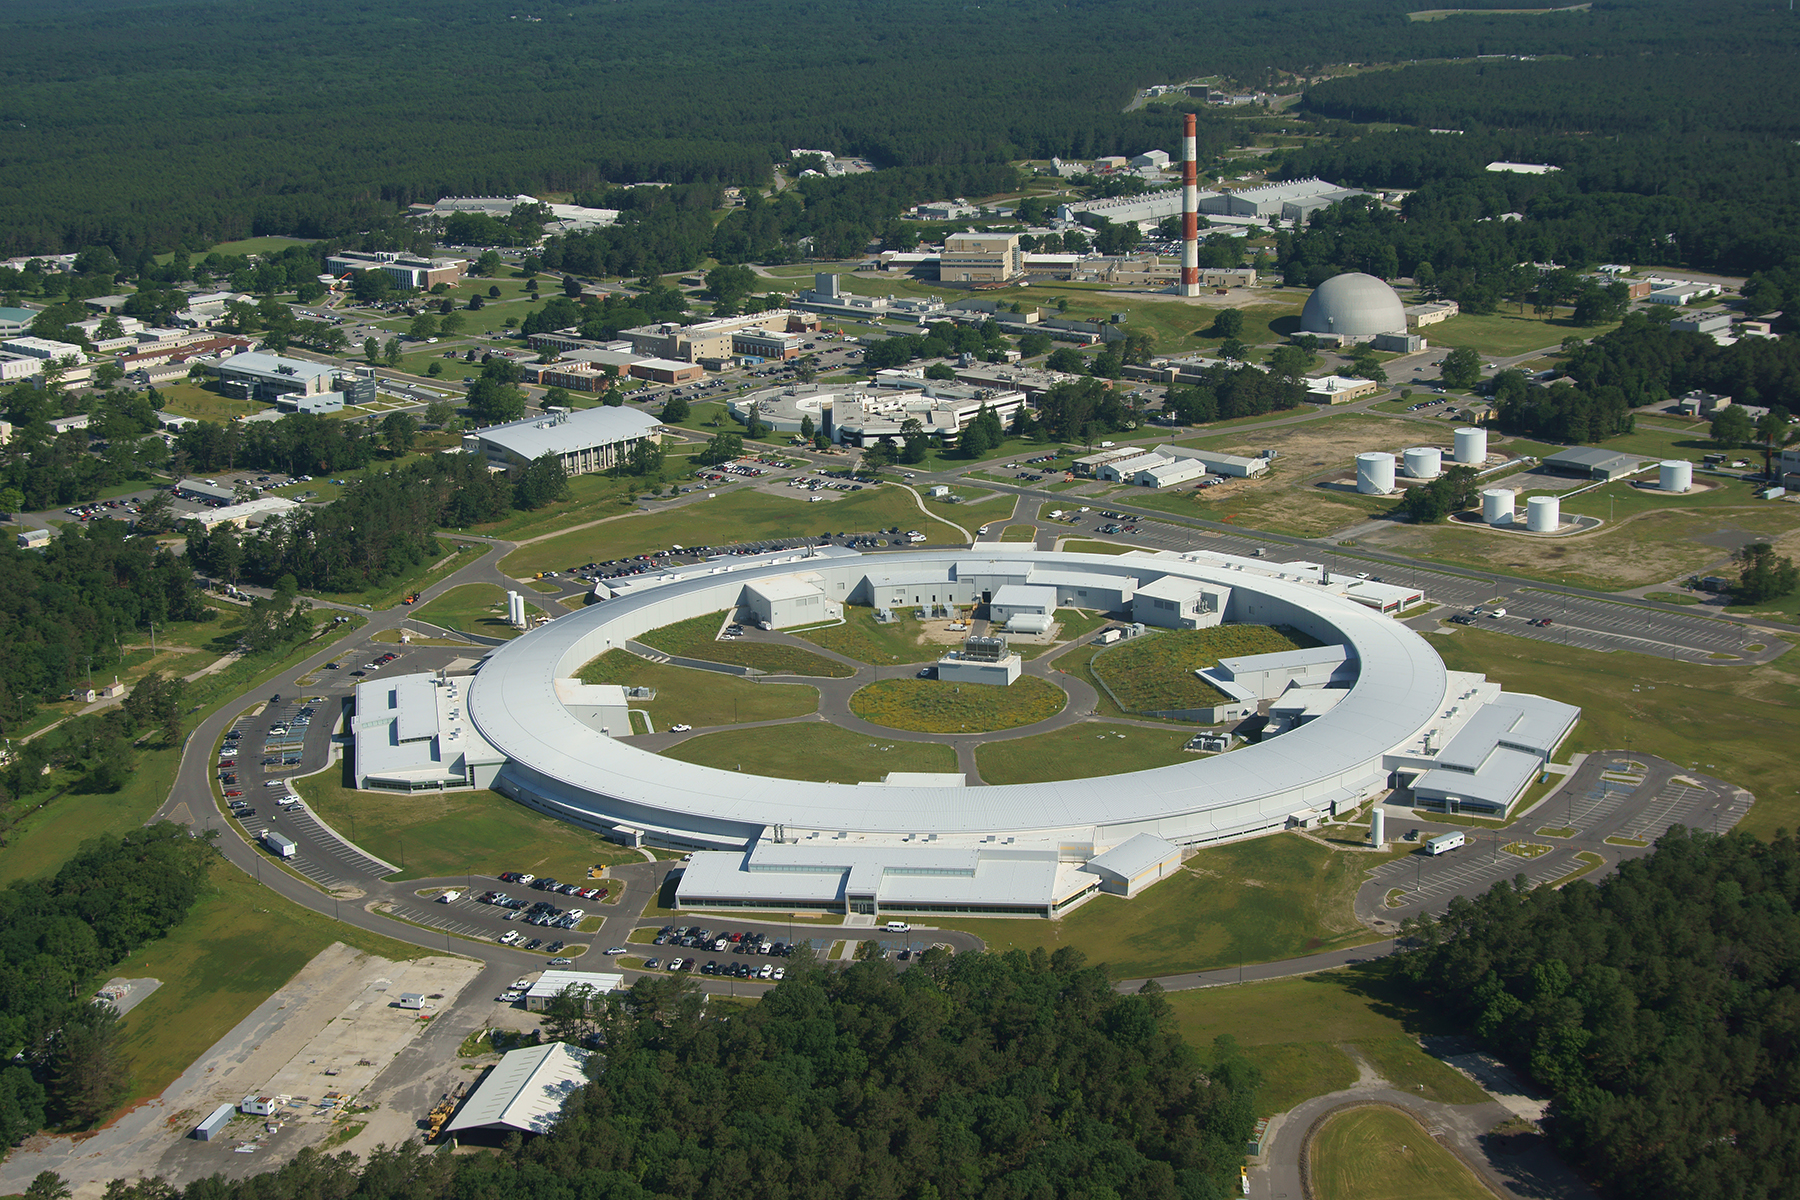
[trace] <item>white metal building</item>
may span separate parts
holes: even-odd
[[[463,436],[464,451],[482,455],[490,465],[512,473],[521,471],[536,459],[548,453],[558,456],[570,476],[606,471],[625,459],[639,442],[655,438],[656,421],[642,411],[601,406],[570,413],[561,413],[488,427]]]
[[[764,628],[779,629],[842,620],[843,603],[826,595],[816,575],[796,574],[745,583],[742,603],[751,613],[754,620]]]
[[[585,1067],[591,1053],[558,1041],[508,1052],[477,1087],[446,1126],[446,1133],[540,1134],[549,1132],[567,1099],[588,1082]]]
[[[358,788],[394,791],[431,791],[452,788],[483,788],[491,786],[506,757],[487,742],[465,716],[466,693],[471,677],[443,677],[428,672],[360,682],[356,687],[352,725],[355,737],[355,774]]]
[[[587,1007],[592,1010],[594,1000],[623,987],[624,975],[617,973],[584,972],[551,969],[543,972],[526,993],[525,1000],[528,1011],[542,1012],[550,1001],[570,989],[587,988],[590,993]]]

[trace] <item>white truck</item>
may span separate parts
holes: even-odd
[[[1441,855],[1462,847],[1466,844],[1466,835],[1461,832],[1451,832],[1436,836],[1428,840],[1425,845],[1425,850],[1428,855],[1435,856]]]

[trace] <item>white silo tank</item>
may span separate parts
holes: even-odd
[[[1560,498],[1555,496],[1534,496],[1527,499],[1527,527],[1530,532],[1544,533],[1556,531],[1560,525]]]
[[[1377,806],[1372,810],[1370,825],[1370,845],[1377,850],[1385,848],[1385,815],[1381,807]]]
[[[1516,493],[1513,489],[1486,489],[1482,493],[1482,511],[1484,523],[1495,526],[1507,526],[1513,524]]]
[[[1403,453],[1403,465],[1404,473],[1408,478],[1421,479],[1434,479],[1441,473],[1441,450],[1436,447],[1415,447],[1406,449]]]
[[[1487,450],[1487,437],[1486,430],[1478,427],[1465,427],[1454,430],[1454,443],[1453,458],[1457,464],[1478,466],[1486,462]]]
[[[1659,490],[1667,492],[1686,492],[1692,488],[1692,462],[1685,460],[1665,460],[1659,464]]]
[[[1364,494],[1385,495],[1393,492],[1395,487],[1395,457],[1391,453],[1379,452],[1368,452],[1357,455],[1357,492]]]

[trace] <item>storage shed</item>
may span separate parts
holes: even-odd
[[[234,1116],[236,1109],[232,1103],[227,1102],[219,1105],[193,1129],[192,1135],[196,1140],[209,1141],[222,1130]]]

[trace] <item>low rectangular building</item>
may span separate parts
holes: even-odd
[[[237,495],[234,489],[195,479],[184,479],[176,483],[174,491],[177,497],[208,503],[221,504],[230,504],[236,501]]]
[[[634,378],[657,384],[680,384],[699,380],[705,377],[705,368],[698,363],[656,358],[646,358],[632,363],[627,369],[629,375]]]
[[[198,524],[209,532],[217,526],[228,525],[243,527],[254,520],[266,521],[299,507],[295,502],[281,497],[264,496],[256,499],[205,510],[187,519]]]
[[[989,603],[989,614],[991,622],[1009,626],[1015,617],[1053,618],[1057,604],[1057,596],[1055,587],[1009,584],[997,589]]]
[[[1200,450],[1171,444],[1158,447],[1158,452],[1173,458],[1190,460],[1199,463],[1209,472],[1235,478],[1248,478],[1265,473],[1268,469],[1270,460],[1263,457],[1250,457],[1207,450]]]
[[[1545,457],[1541,460],[1542,466],[1550,470],[1603,481],[1608,481],[1629,476],[1640,468],[1642,461],[1639,457],[1594,447],[1573,447]]]
[[[1131,602],[1132,620],[1148,626],[1176,629],[1207,628],[1221,624],[1231,589],[1202,581],[1168,575],[1136,589]]]
[[[1307,399],[1312,402],[1332,405],[1346,403],[1365,396],[1371,395],[1383,390],[1383,385],[1371,380],[1337,376],[1325,376],[1307,379]]]
[[[749,610],[757,624],[764,628],[777,629],[841,620],[843,616],[842,604],[828,596],[819,585],[817,575],[790,575],[747,583],[743,590],[741,604]]]
[[[549,1042],[509,1052],[482,1080],[445,1127],[445,1132],[464,1137],[473,1134],[499,1138],[515,1134],[542,1134],[550,1131],[567,1100],[588,1082],[585,1068],[592,1053],[561,1042]]]
[[[1178,485],[1208,474],[1208,469],[1203,463],[1195,459],[1164,459],[1158,463],[1139,468],[1132,476],[1131,482],[1138,486],[1161,488]]]
[[[1023,273],[1024,265],[1019,236],[1015,233],[999,234],[958,233],[946,237],[939,267],[941,280],[952,282],[1003,282],[1016,278]]]
[[[616,684],[587,684],[576,678],[559,678],[553,682],[558,701],[578,720],[589,727],[609,736],[617,737],[628,736],[632,731],[629,712],[629,701],[624,687]]]

